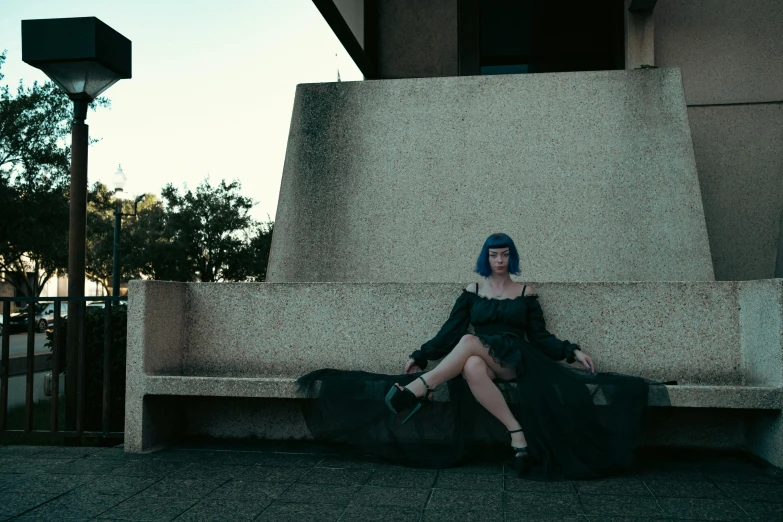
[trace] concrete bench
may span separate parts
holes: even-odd
[[[125,445],[128,452],[148,451],[184,436],[287,438],[305,438],[309,436],[298,411],[295,378],[321,367],[399,373],[407,354],[436,333],[465,284],[317,283],[199,284],[135,281],[130,284]],[[748,448],[776,465],[783,465],[780,412],[783,407],[783,279],[739,282],[542,283],[537,286],[551,333],[580,343],[595,360],[600,370],[621,372],[663,381],[677,380],[678,386],[668,386],[668,403],[651,393],[649,404],[688,413],[664,416],[666,421],[651,431],[651,443]],[[447,400],[446,387],[441,387],[435,400]]]

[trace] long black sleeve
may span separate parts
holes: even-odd
[[[439,359],[449,353],[460,340],[462,336],[466,333],[470,322],[470,315],[471,297],[466,290],[456,300],[449,317],[435,337],[423,344],[420,349],[413,352],[410,356],[422,370],[426,368],[427,361]]]
[[[564,359],[569,363],[575,362],[574,351],[579,349],[579,345],[565,340],[560,340],[552,334],[546,330],[546,325],[541,307],[537,295],[528,296],[527,305],[527,319],[526,332],[530,343],[540,350],[551,359],[559,361]]]

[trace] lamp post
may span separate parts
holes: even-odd
[[[112,286],[112,296],[117,296],[120,292],[120,280],[121,276],[120,255],[121,216],[128,216],[135,217],[137,214],[137,207],[138,203],[144,196],[138,196],[134,201],[134,210],[132,214],[122,213],[122,204],[124,191],[127,181],[127,177],[124,173],[120,165],[114,175],[114,184],[116,203],[114,215],[114,236]]]
[[[72,139],[71,148],[68,277],[68,297],[84,297],[85,281],[85,253],[88,145],[89,139],[88,126],[85,122],[89,103],[119,80],[131,77],[131,41],[94,17],[76,18],[22,20],[22,60],[42,71],[69,96],[75,106],[71,130]],[[77,401],[77,394],[83,395],[83,387],[77,383],[79,374],[83,375],[84,354],[79,348],[84,306],[83,301],[73,301],[69,306],[66,355],[66,430],[82,432],[81,401]]]

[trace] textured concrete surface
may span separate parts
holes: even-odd
[[[524,277],[536,281],[710,280],[714,277],[679,70],[650,70],[394,80],[300,85],[296,94],[267,277],[270,282],[313,281],[373,281],[440,282],[473,280],[472,268],[484,239],[494,231],[510,233],[519,246]]]
[[[682,69],[687,104],[709,104],[783,101],[783,40],[779,37],[783,24],[783,3],[778,0],[715,0],[703,1],[681,0],[658,0],[654,10],[655,22],[655,64],[664,67],[678,67]]]
[[[333,449],[300,444],[220,446],[204,445],[129,456],[119,448],[55,448],[0,445],[0,520],[165,520],[188,521],[204,520],[307,521],[504,521],[517,520],[594,522],[628,520],[750,520],[773,521],[783,519],[783,485],[779,469],[763,466],[742,454],[694,452],[643,452],[633,473],[608,480],[540,482],[517,478],[507,465],[485,463],[445,470],[404,468],[359,455],[336,455]]]
[[[131,283],[130,319],[133,324],[129,329],[126,419],[126,450],[136,452],[167,444],[181,436],[307,438],[294,396],[294,378],[316,368],[327,367],[397,373],[409,353],[436,333],[465,284],[314,283],[196,284],[136,281]],[[602,371],[617,371],[662,381],[677,380],[680,386],[671,389],[670,400],[674,407],[757,410],[780,409],[783,371],[783,280],[740,282],[546,283],[536,285],[552,333],[582,344]],[[734,447],[745,442],[741,421],[737,432],[711,428],[705,432],[689,428],[678,441],[692,440],[697,444]],[[777,433],[753,433],[754,440],[765,441]],[[760,425],[761,432],[777,429],[774,423]],[[166,313],[178,305],[183,313],[179,316]],[[651,405],[663,405],[659,397],[652,396]]]
[[[691,126],[709,239],[716,280],[748,280],[774,277],[780,238],[780,223],[783,200],[783,105],[753,105],[714,107],[689,107],[688,114]]]
[[[358,284],[324,283],[200,284],[184,285],[187,289],[182,356],[183,374],[196,376],[262,377],[294,377],[321,367],[398,373],[408,355],[437,332],[466,282],[456,284]],[[655,380],[676,380],[683,384],[742,384],[738,297],[742,283],[641,282],[637,283],[542,283],[536,285],[550,330],[561,338],[579,343],[607,370],[641,375]],[[769,286],[773,294],[783,292],[777,279],[758,283]],[[152,351],[174,349],[155,340],[146,348]],[[723,355],[718,358],[711,356],[717,350]],[[145,282],[140,285],[169,285]]]

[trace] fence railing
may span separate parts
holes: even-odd
[[[127,297],[87,296],[83,297],[0,297],[2,305],[2,349],[0,353],[0,438],[7,436],[31,437],[57,435],[71,438],[112,439],[123,438],[123,431],[111,430],[112,408],[112,365],[116,352],[112,332],[112,309],[125,304]],[[11,361],[10,346],[13,328],[27,330],[24,393],[24,414],[21,427],[9,428],[9,385]],[[89,313],[95,314],[103,308],[102,370],[100,378],[101,394],[100,428],[94,422],[89,426],[85,424],[87,384],[92,398],[97,385],[95,371],[87,372],[87,363],[93,369],[99,361],[88,361],[87,346],[85,327]],[[46,324],[48,341],[51,351],[51,399],[49,405],[48,430],[34,425],[34,387],[37,361],[41,361],[41,352],[36,359],[36,331]],[[14,302],[27,304],[26,320],[23,324],[21,316],[12,317],[11,306]],[[51,327],[47,318],[41,316],[39,305],[53,303]],[[60,399],[60,373],[65,375],[64,411]]]

